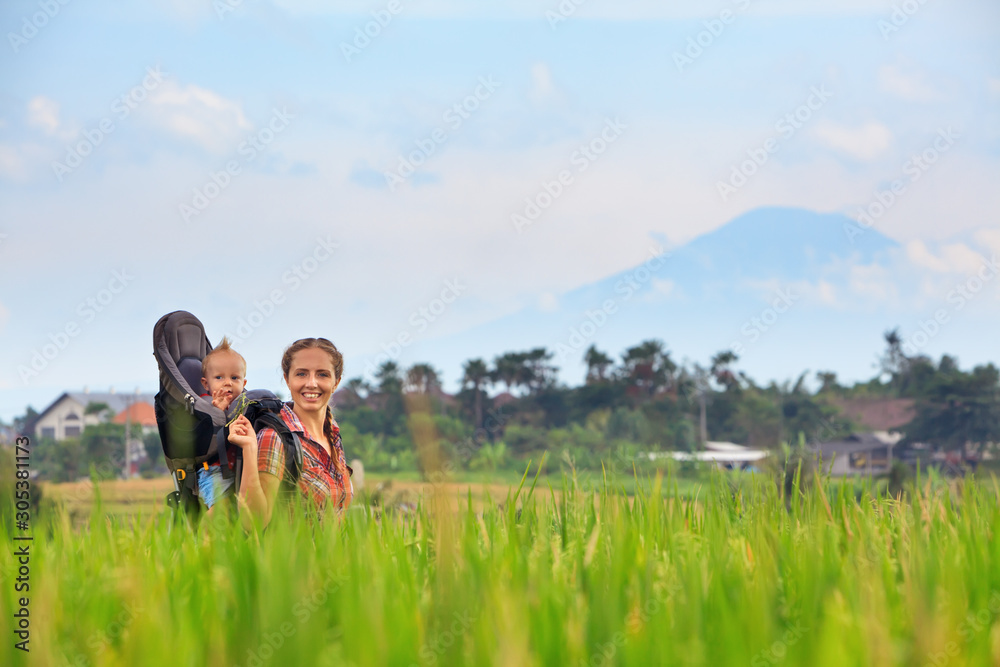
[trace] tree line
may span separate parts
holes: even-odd
[[[980,452],[1000,441],[1000,373],[992,363],[962,371],[953,355],[935,361],[924,355],[906,355],[897,329],[884,333],[885,348],[873,378],[846,387],[831,370],[816,372],[812,389],[807,371],[794,380],[760,384],[738,368],[739,358],[732,350],[719,351],[705,363],[679,362],[662,341],[651,338],[626,349],[616,358],[592,345],[582,355],[587,370],[581,385],[560,384],[553,352],[544,347],[502,353],[491,360],[476,358],[464,362],[459,392],[451,396],[443,390],[440,372],[427,362],[404,367],[390,360],[378,367],[371,382],[359,377],[347,379],[337,393],[335,410],[349,458],[360,458],[371,471],[421,469],[420,442],[415,433],[431,433],[444,459],[471,470],[517,469],[528,458],[538,461],[542,452],[548,452],[550,461],[569,461],[573,466],[598,469],[605,463],[635,461],[639,452],[666,450],[696,451],[708,441],[727,441],[757,448],[772,448],[784,443],[829,441],[863,429],[842,412],[845,400],[912,399],[914,418],[900,428],[902,449],[918,445],[934,451]],[[81,437],[57,443],[40,443],[40,473],[54,479],[72,479],[86,474],[90,465],[113,458],[124,445],[123,426],[106,423],[86,427]],[[155,433],[145,437],[148,475],[162,469],[162,453]],[[15,429],[32,421],[33,409],[14,422]]]

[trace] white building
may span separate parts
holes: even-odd
[[[73,437],[79,437],[86,425],[95,425],[108,420],[109,415],[85,414],[87,406],[92,403],[105,403],[115,415],[139,403],[153,404],[154,394],[121,394],[113,392],[103,393],[93,393],[86,390],[82,392],[66,392],[60,396],[42,412],[35,421],[33,431],[35,437],[39,439],[47,438],[59,441]]]

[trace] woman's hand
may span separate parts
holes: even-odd
[[[243,450],[249,449],[255,450],[257,442],[256,434],[250,422],[244,415],[240,415],[229,427],[229,442]]]

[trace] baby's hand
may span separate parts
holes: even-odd
[[[245,449],[249,446],[251,447],[256,444],[256,434],[250,422],[244,415],[240,415],[229,427],[229,442],[235,445],[241,449]]]
[[[226,390],[221,388],[214,391],[212,397],[212,405],[223,411],[227,409],[232,401],[231,397],[225,395]]]

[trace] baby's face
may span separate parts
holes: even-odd
[[[245,372],[241,358],[233,352],[220,352],[209,359],[206,371],[206,376],[202,378],[202,382],[209,395],[214,398],[216,390],[223,390],[222,396],[231,401],[242,392],[246,384]]]

